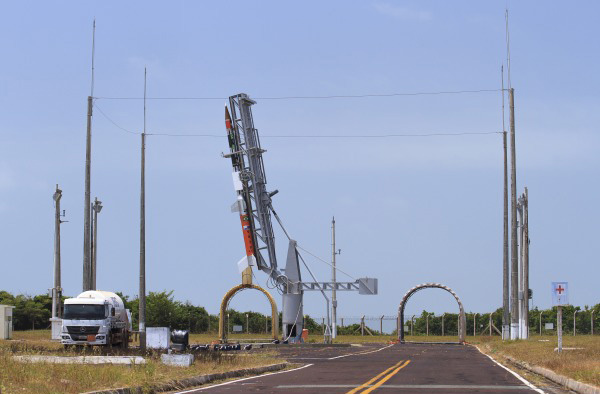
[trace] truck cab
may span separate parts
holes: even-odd
[[[120,297],[114,293],[103,291],[86,291],[76,297],[65,300],[61,332],[61,344],[66,345],[108,345],[119,344],[123,347],[127,347],[129,338],[128,333],[132,330],[130,312],[126,310]]]

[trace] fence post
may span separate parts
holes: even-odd
[[[592,310],[591,313],[591,334],[593,337],[594,333],[594,312],[596,311]]]
[[[442,316],[442,338],[444,335],[444,321],[445,313],[443,313]]]
[[[414,334],[414,329],[413,331],[414,325],[414,321],[415,315],[413,315],[411,319],[411,336],[415,335]]]
[[[573,336],[577,335],[576,334],[576,315],[578,311],[576,309],[574,312],[573,330]]]
[[[323,316],[322,320],[322,324],[323,336],[325,333],[325,319]]]
[[[489,320],[489,335],[491,338],[492,334],[492,319],[493,313],[494,312],[490,313]]]
[[[383,321],[384,315],[382,315],[380,321],[380,335],[383,335]]]
[[[544,311],[540,312],[540,334],[539,334],[541,337],[542,333],[542,316],[543,312]]]
[[[364,319],[365,315],[363,315],[361,319],[361,336],[364,336]]]
[[[344,327],[344,319],[342,316],[341,321],[341,326]]]
[[[428,323],[429,319],[429,315],[430,317],[429,313],[427,313],[426,318],[426,336],[429,336],[429,325]]]

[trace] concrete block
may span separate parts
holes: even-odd
[[[193,354],[161,354],[161,362],[166,365],[188,367],[192,365],[194,361],[194,357]]]
[[[146,347],[150,349],[168,349],[170,346],[170,332],[168,327],[146,327]]]
[[[51,325],[51,339],[54,340],[61,340],[62,320],[61,318],[52,318],[50,319]]]

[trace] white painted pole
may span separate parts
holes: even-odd
[[[443,313],[442,316],[442,336],[444,336],[444,321],[445,313]]]
[[[558,345],[558,353],[562,353],[562,306],[558,306],[557,309],[557,325]]]
[[[574,311],[573,328],[573,336],[577,335],[576,334],[576,315],[578,311],[576,310]]]

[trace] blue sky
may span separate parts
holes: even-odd
[[[0,183],[0,246],[2,253],[0,288],[13,292],[42,293],[52,286],[53,244],[53,193],[56,182],[61,185],[68,223],[62,225],[63,287],[70,296],[81,290],[86,96],[90,93],[91,24],[97,18],[95,108],[93,126],[92,193],[105,203],[99,219],[98,287],[137,295],[139,244],[139,138],[114,126],[139,133],[143,123],[143,108],[140,100],[112,100],[108,97],[142,97],[144,66],[148,68],[148,97],[226,97],[241,92],[257,97],[348,95],[500,89],[500,66],[505,60],[504,2],[379,1],[271,2],[21,2],[3,2],[0,15]],[[293,237],[309,251],[329,260],[331,215],[336,215],[340,268],[354,276],[379,277],[379,296],[340,295],[339,316],[393,315],[404,292],[418,283],[433,281],[450,285],[461,297],[468,311],[484,312],[501,306],[502,234],[502,141],[500,135],[380,139],[296,139],[267,137],[271,135],[352,135],[493,132],[502,130],[501,99],[499,91],[473,94],[317,100],[257,100],[253,117],[262,137],[269,189],[280,189],[273,203]],[[518,190],[528,187],[530,198],[531,280],[535,305],[550,306],[550,281],[569,281],[572,302],[579,305],[600,303],[598,224],[600,220],[599,156],[600,6],[589,2],[510,2],[512,80],[516,98]],[[220,157],[227,147],[225,138],[181,138],[149,136],[147,146],[147,258],[149,291],[174,290],[177,299],[193,301],[216,313],[223,293],[240,281],[235,262],[245,253],[238,218],[228,210],[234,199],[230,162]],[[148,101],[148,132],[224,134],[223,100]],[[434,289],[413,296],[407,313],[428,309],[439,313],[457,309],[450,295]],[[259,294],[245,293],[232,302],[232,307],[267,312],[267,304]],[[324,314],[322,298],[316,293],[305,295],[305,311],[318,317]],[[330,268],[313,258],[307,259],[320,280],[330,279]],[[288,246],[277,233],[281,261]],[[264,285],[265,275],[257,272],[258,283]]]

